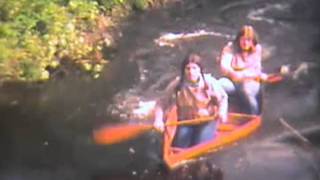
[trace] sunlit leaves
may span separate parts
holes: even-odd
[[[50,74],[47,70],[48,67],[55,69],[59,68],[62,59],[68,61],[75,66],[83,71],[87,72],[94,78],[98,78],[103,68],[108,62],[101,53],[103,46],[110,46],[112,39],[104,31],[115,24],[106,18],[101,18],[103,14],[119,7],[125,7],[130,6],[141,10],[146,8],[151,0],[6,0],[0,0],[0,80],[6,79],[29,80],[45,80],[50,78]]]
[[[86,42],[84,38],[87,32],[92,32],[96,29],[97,23],[96,18],[99,16],[98,5],[95,1],[77,0],[61,1],[63,0],[12,0],[8,1],[1,1],[0,13],[2,17],[2,21],[0,25],[0,78],[7,77],[11,79],[33,80],[48,79],[50,74],[46,71],[46,67],[59,68],[59,59],[67,57],[69,61],[81,62],[82,59],[90,59],[94,60],[94,57],[90,57],[93,50],[100,44],[97,42]],[[98,38],[94,41],[100,41]],[[88,64],[92,64],[89,60]]]
[[[136,9],[141,10],[145,10],[148,6],[148,1],[144,0],[134,0],[133,3],[133,5]]]

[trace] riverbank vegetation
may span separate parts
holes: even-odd
[[[44,81],[61,76],[68,76],[68,74],[75,71],[89,76],[93,78],[98,78],[100,73],[109,61],[103,50],[113,46],[116,38],[114,35],[117,30],[117,26],[120,21],[134,11],[142,11],[165,2],[165,0],[9,0],[11,1],[0,0],[0,81],[11,80],[34,81]]]

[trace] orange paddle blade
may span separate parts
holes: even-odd
[[[138,124],[124,124],[122,125],[110,126],[102,128],[98,130],[95,130],[93,134],[94,141],[98,144],[111,144],[118,143],[131,139],[148,130],[154,129],[152,125]]]
[[[284,78],[282,75],[278,74],[273,74],[269,75],[269,76],[267,80],[268,83],[277,83],[283,80]]]

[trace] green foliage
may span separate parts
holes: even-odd
[[[129,5],[138,9],[142,10],[146,8],[148,4],[148,0],[7,0],[0,0],[0,80],[6,79],[29,80],[44,80],[50,78],[47,71],[48,67],[55,68],[59,67],[61,59],[66,59],[84,71],[90,72],[95,77],[97,78],[107,61],[96,55],[101,51],[103,44],[99,29],[99,17],[106,11],[108,11],[117,6]]]
[[[133,7],[139,10],[145,10],[148,6],[148,0],[134,0],[133,3]]]
[[[131,0],[97,0],[97,1],[101,7],[102,8],[106,11],[109,11],[116,6],[122,5],[126,3],[129,3],[127,2]]]
[[[96,50],[102,44],[98,42],[85,42],[85,37],[87,32],[91,32],[95,30],[97,26],[97,18],[99,15],[98,5],[96,1],[76,0],[62,1],[64,0],[12,0],[8,1],[0,1],[0,8],[1,19],[0,30],[0,79],[40,80],[48,78],[48,73],[45,69],[53,64],[59,65],[59,59],[67,57],[71,61],[75,62],[84,59],[92,58],[92,51]]]

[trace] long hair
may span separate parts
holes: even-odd
[[[259,38],[258,40],[258,36],[256,32],[252,26],[248,25],[244,25],[241,29],[237,34],[233,44],[234,44],[236,49],[234,49],[238,52],[240,52],[242,51],[240,45],[240,38],[244,36],[245,37],[252,39],[253,41],[254,46],[250,51],[251,52],[255,51],[255,48],[253,48],[258,44]]]
[[[180,82],[179,82],[177,87],[176,88],[176,92],[177,92],[182,88],[183,84],[185,81],[185,70],[186,66],[190,63],[194,63],[198,65],[200,68],[201,76],[205,82],[204,75],[204,67],[202,63],[202,59],[198,54],[194,53],[189,53],[184,59],[181,65],[180,74]]]

